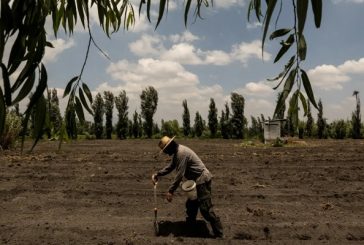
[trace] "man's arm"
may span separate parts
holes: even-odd
[[[176,161],[178,161],[178,165],[176,162],[177,169],[176,170],[177,172],[175,178],[173,182],[169,188],[169,193],[173,194],[174,192],[178,187],[183,178],[184,175],[187,167],[187,158],[188,157],[184,156],[180,159],[176,158]]]

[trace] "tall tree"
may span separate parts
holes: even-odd
[[[190,118],[190,114],[187,103],[187,100],[185,99],[182,104],[183,106],[183,117],[182,115],[183,123],[183,133],[186,137],[191,133]]]
[[[134,138],[139,138],[140,132],[141,131],[139,119],[140,118],[138,113],[137,112],[136,110],[133,115],[133,121],[132,126],[133,124],[132,130]]]
[[[203,120],[199,112],[197,111],[195,116],[194,127],[194,131],[196,136],[199,137],[202,135],[204,129],[204,125]]]
[[[151,138],[153,133],[153,117],[157,109],[158,99],[158,94],[154,87],[150,86],[143,90],[141,96],[140,94],[141,104],[141,114],[144,120],[144,124],[143,126],[145,133],[148,138]]]
[[[51,94],[49,104],[49,109],[50,111],[49,116],[52,132],[53,135],[59,133],[61,127],[62,121],[62,117],[60,112],[58,94],[57,96],[57,91],[55,88],[48,92],[52,93]]]
[[[119,93],[119,95],[115,97],[115,102],[116,108],[118,112],[118,120],[116,128],[116,133],[118,138],[121,139],[125,139],[127,138],[128,128],[128,100],[129,100],[126,94],[125,90],[124,90]]]
[[[360,139],[361,137],[361,123],[360,104],[360,99],[358,95],[359,93],[359,91],[354,91],[352,95],[356,97],[356,109],[352,114],[352,122],[351,120],[352,126],[352,137],[355,139]]]
[[[208,124],[210,132],[210,134],[212,138],[216,137],[218,126],[217,110],[214,99],[212,98],[210,98],[209,112],[208,115]]]
[[[96,138],[97,139],[102,139],[103,133],[103,118],[105,111],[104,105],[104,101],[101,94],[99,93],[98,93],[95,98],[93,102],[92,106],[94,113],[93,118],[94,116],[94,130]]]
[[[321,100],[321,98],[318,103],[318,107],[317,124],[318,134],[318,138],[321,139],[324,137],[324,133],[326,125],[326,121],[323,116],[323,106]]]
[[[220,121],[220,125],[222,137],[225,139],[231,138],[232,127],[231,125],[230,112],[229,105],[226,101],[225,106],[225,110],[226,111],[222,110]]]
[[[113,126],[112,125],[113,112],[114,104],[114,95],[109,91],[104,91],[104,98],[105,116],[105,129],[106,137],[107,139],[111,139],[112,137]]]
[[[306,135],[309,137],[313,136],[312,135],[314,121],[312,116],[310,103],[308,103],[307,106],[307,114],[306,131]]]
[[[231,100],[232,116],[231,120],[233,131],[234,136],[239,139],[245,138],[244,137],[244,133],[245,121],[244,112],[245,100],[243,96],[237,93],[233,92],[232,94],[231,92]]]

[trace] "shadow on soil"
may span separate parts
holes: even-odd
[[[176,237],[191,237],[210,238],[212,237],[206,222],[202,221],[197,221],[195,225],[192,226],[187,224],[185,221],[179,221],[175,222],[167,221],[160,221],[159,224],[159,236],[167,236],[172,235]]]

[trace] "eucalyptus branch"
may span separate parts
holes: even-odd
[[[296,71],[298,71],[299,71],[300,67],[299,47],[299,38],[297,28],[297,8],[295,2],[295,0],[292,0],[293,9],[294,17],[294,32],[296,43]],[[299,77],[299,73],[297,72],[296,73],[296,80],[298,88],[300,89]]]
[[[102,54],[103,55],[109,60],[111,61],[111,59],[108,55],[108,54],[105,53],[98,45],[95,41],[91,32],[90,26],[88,29],[89,34],[89,38],[90,38],[93,44]]]

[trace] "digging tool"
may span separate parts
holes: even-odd
[[[158,212],[157,205],[157,191],[156,193],[157,187],[157,181],[154,185],[154,202],[155,206],[154,211],[154,227],[155,235],[158,236],[159,234],[159,224],[157,218],[157,210]]]

